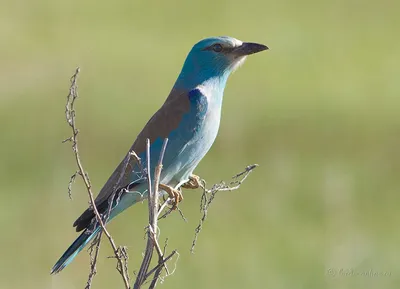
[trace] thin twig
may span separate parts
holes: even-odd
[[[151,180],[150,155],[150,141],[148,138],[146,141],[146,153],[148,189],[149,224],[147,232],[147,243],[145,252],[142,263],[135,282],[134,287],[136,289],[140,288],[146,280],[148,276],[148,270],[152,258],[154,247],[156,247],[156,250],[159,256],[159,264],[166,265],[163,257],[163,253],[160,248],[157,239],[157,223],[158,217],[160,210],[158,207],[158,188],[160,183],[160,179],[162,168],[162,164],[166,148],[168,142],[168,138],[164,140],[160,154],[158,164],[155,169],[154,178],[153,184]]]
[[[204,223],[207,217],[209,207],[216,196],[217,192],[226,191],[230,191],[237,190],[246,179],[253,170],[259,165],[254,164],[246,167],[245,170],[239,173],[232,177],[233,180],[227,184],[223,181],[217,184],[214,184],[211,189],[206,189],[206,183],[203,179],[201,182],[201,188],[203,189],[203,193],[201,197],[200,210],[202,216],[200,220],[198,225],[195,230],[195,234],[190,251],[194,254],[194,249],[196,245],[199,234],[201,231]]]
[[[68,184],[68,195],[71,200],[72,200],[72,186],[75,181],[77,174],[79,174],[79,171],[76,171],[72,176],[71,174],[70,180]]]
[[[169,197],[168,200],[167,198],[161,206],[160,205],[159,211],[160,213],[164,211],[164,210],[168,205],[170,201],[172,201],[171,197],[170,199]],[[164,212],[164,214],[158,217],[158,220],[165,218],[172,212],[174,211],[172,207],[169,207],[167,211]]]
[[[158,217],[158,220],[166,218],[166,217],[174,211],[174,209],[173,207],[169,207],[167,211],[165,211],[162,215]],[[160,215],[161,213],[168,205],[172,199],[170,198],[168,198],[160,207],[159,211]],[[183,211],[178,207],[176,207],[183,221],[184,221],[187,223],[188,221],[184,215]]]
[[[153,250],[153,243],[151,239],[148,235],[145,253],[143,259],[141,266],[137,275],[136,280],[133,287],[135,289],[139,289],[145,280],[146,273],[150,264],[152,258]],[[146,169],[148,185],[148,197],[149,219],[149,226],[152,224],[153,210],[152,211],[151,198],[153,197],[152,188],[150,168],[150,141],[148,138],[146,141],[146,160],[147,162]]]
[[[71,84],[67,98],[66,108],[65,112],[67,123],[71,127],[72,131],[71,142],[72,140],[72,147],[75,157],[76,163],[78,168],[79,174],[82,178],[89,196],[91,207],[92,208],[98,223],[107,237],[112,247],[121,269],[121,275],[123,279],[126,289],[129,289],[129,283],[127,275],[125,271],[122,259],[120,255],[117,247],[111,235],[107,230],[103,221],[97,209],[93,195],[90,180],[88,176],[83,167],[80,157],[78,147],[78,135],[79,131],[76,126],[75,119],[75,110],[74,105],[76,100],[78,96],[77,85],[77,78],[81,68],[78,67],[75,72],[75,73],[71,78]],[[92,280],[93,277],[89,278],[88,282]]]
[[[100,244],[102,233],[104,231],[99,231],[101,232],[97,235],[89,248],[89,253],[91,258],[90,263],[90,270],[87,282],[85,289],[90,289],[94,277],[97,273],[97,267],[96,269],[97,260],[100,248]]]
[[[178,207],[177,209],[181,217],[184,222],[188,223],[188,221],[186,217],[184,215],[183,211]]]
[[[161,269],[162,271],[162,268],[168,260],[172,258],[177,252],[176,250],[173,250],[169,255],[162,260],[162,262],[160,262],[152,269],[146,274],[146,279],[153,274],[156,270]],[[155,276],[159,276],[161,274],[159,273],[157,274],[155,274]],[[169,275],[170,275],[169,271],[168,274]],[[150,286],[149,288],[151,288]]]

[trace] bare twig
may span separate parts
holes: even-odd
[[[156,283],[160,276],[163,266],[165,266],[166,262],[170,260],[175,254],[178,254],[177,250],[173,250],[167,257],[163,258],[161,262],[160,262],[152,269],[146,274],[146,279],[154,273],[154,278],[153,276],[152,282],[149,288],[150,289],[154,288],[156,285]],[[173,274],[168,271],[167,274],[167,276]]]
[[[169,207],[162,215],[158,217],[158,220],[166,218],[166,217],[174,211],[174,209],[173,207]],[[169,197],[160,207],[159,212],[161,213],[168,205],[171,200]],[[178,207],[176,207],[183,221],[184,221],[187,223],[188,221],[184,215],[182,210]]]
[[[71,200],[72,200],[72,186],[75,181],[77,174],[79,174],[79,171],[76,171],[72,176],[71,174],[70,180],[68,184],[68,195]]]
[[[75,157],[76,163],[78,168],[79,174],[82,178],[89,196],[91,207],[95,215],[96,219],[102,230],[107,237],[111,245],[115,255],[118,261],[119,266],[122,270],[120,272],[124,282],[126,289],[129,289],[128,273],[125,271],[125,267],[117,247],[112,237],[106,228],[101,216],[98,211],[95,202],[93,195],[89,178],[83,167],[80,157],[78,149],[78,135],[79,131],[76,126],[75,119],[75,110],[74,105],[76,100],[78,96],[77,85],[77,78],[80,71],[79,66],[71,78],[71,84],[67,98],[65,113],[67,122],[72,130],[72,136],[69,138],[72,143],[72,147]],[[88,285],[90,288],[90,283],[93,277],[89,276]]]
[[[153,277],[157,279],[162,270],[150,270],[151,274],[148,271],[153,254],[154,247],[159,255],[159,260],[158,265],[163,266],[169,275],[168,269],[165,264],[164,254],[161,250],[157,240],[157,226],[158,216],[164,207],[162,205],[159,209],[158,202],[158,197],[159,193],[158,190],[162,168],[162,164],[168,140],[169,139],[164,140],[159,159],[158,164],[155,169],[154,178],[154,182],[151,181],[150,154],[150,142],[147,138],[146,145],[147,175],[148,185],[149,191],[148,196],[149,218],[149,225],[147,231],[147,236],[148,236],[146,248],[142,263],[133,288],[137,289],[141,287],[149,276],[154,272],[158,273]],[[156,286],[156,282],[152,283],[149,288],[153,288]]]
[[[94,277],[97,273],[97,267],[96,269],[97,260],[100,248],[100,243],[102,234],[102,230],[96,237],[89,248],[89,253],[91,258],[90,263],[90,270],[87,282],[85,289],[90,289]]]
[[[137,275],[135,283],[133,287],[135,289],[139,289],[145,280],[145,276],[151,261],[153,252],[153,243],[150,237],[150,233],[148,232],[148,236],[146,248],[143,260],[141,266]],[[151,178],[150,167],[150,141],[148,138],[146,141],[146,155],[147,163],[146,167],[148,186],[148,197],[149,219],[149,226],[151,226],[153,221],[152,219],[154,215],[153,208],[152,209],[151,199],[156,196],[153,194]]]
[[[186,217],[184,215],[182,210],[178,207],[177,209],[183,221],[187,223],[188,221]]]
[[[174,211],[172,207],[169,207],[168,210],[165,211],[162,215],[158,217],[158,220],[165,218],[171,213]],[[168,205],[170,200],[171,200],[169,197],[168,199],[164,201],[164,203],[160,206],[159,211],[160,212],[162,212]]]
[[[226,191],[232,191],[238,189],[241,185],[246,179],[253,170],[259,165],[255,164],[246,167],[245,170],[239,173],[232,177],[233,180],[227,184],[223,181],[217,184],[214,184],[211,189],[206,189],[206,182],[203,180],[201,180],[201,186],[203,190],[203,193],[201,197],[200,210],[202,216],[200,220],[198,225],[195,230],[195,235],[192,244],[190,252],[194,254],[194,249],[196,245],[199,233],[201,232],[203,225],[207,217],[209,207],[214,199],[217,192]]]

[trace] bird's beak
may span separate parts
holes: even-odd
[[[246,42],[243,42],[242,45],[241,45],[237,47],[233,50],[233,54],[236,56],[244,56],[260,52],[269,49],[268,47],[262,44]]]

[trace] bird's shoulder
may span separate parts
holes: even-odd
[[[193,102],[201,102],[203,95],[199,89],[195,89],[188,91],[173,89],[162,106],[150,119],[139,134],[129,151],[134,152],[143,159],[145,151],[147,137],[152,145],[157,139],[163,139],[168,137],[170,133],[178,127],[182,120],[184,115],[190,111]],[[108,198],[111,192],[115,190],[114,186],[124,187],[131,183],[132,172],[137,164],[135,159],[127,155],[116,168],[101,190],[95,201],[100,202]]]
[[[163,139],[168,137],[172,131],[176,130],[184,119],[184,116],[188,114],[193,110],[204,110],[207,106],[207,100],[201,89],[195,88],[188,91],[184,91],[176,89],[173,89],[161,108],[152,116],[138,136],[132,147],[133,150],[139,154],[145,150],[146,138],[150,139],[151,144],[152,143],[159,138]]]

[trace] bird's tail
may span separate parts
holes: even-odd
[[[85,229],[81,235],[77,238],[56,263],[51,270],[51,274],[55,274],[58,273],[66,267],[87,244],[95,237],[100,230],[100,227],[98,227],[91,232],[87,229]]]

